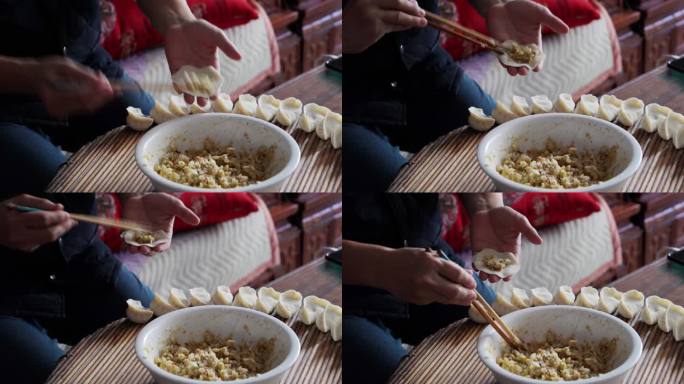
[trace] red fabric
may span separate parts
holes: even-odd
[[[114,219],[117,219],[121,218],[121,202],[118,196],[112,193],[96,194],[96,203],[98,216]],[[114,252],[120,251],[121,246],[121,241],[120,236],[121,230],[117,228],[98,226],[98,234],[101,240]]]
[[[507,200],[510,200],[510,207],[526,216],[532,225],[537,228],[561,223],[585,217],[601,209],[600,201],[597,196],[591,193],[526,193],[522,194],[507,194]]]
[[[111,54],[114,59],[120,59],[141,51],[161,45],[163,38],[153,27],[151,23],[138,6],[136,0],[105,0],[101,2],[102,26],[101,45]],[[222,29],[228,28],[244,24],[259,17],[256,5],[249,0],[187,0],[189,6],[195,16],[204,19]]]
[[[562,20],[571,28],[587,24],[592,21],[600,18],[600,10],[598,5],[592,0],[532,0],[538,3],[547,6],[551,12]],[[487,35],[489,34],[484,18],[471,6],[468,0],[448,0],[455,4],[456,12],[455,20],[465,26],[476,30]],[[478,45],[457,37],[447,36],[443,44],[444,48],[451,54],[454,59],[462,59],[485,49]],[[551,32],[546,27],[543,32],[547,33]]]
[[[259,209],[254,197],[247,193],[181,193],[175,195],[188,207],[199,216],[201,220],[199,226],[194,226],[184,223],[181,219],[176,219],[174,223],[174,231],[177,232],[227,221],[237,218],[243,217]]]
[[[469,219],[464,207],[457,194],[446,194],[441,196],[441,204],[443,208],[442,213],[442,231],[441,236],[452,248],[456,252],[463,250],[466,245],[469,244]]]

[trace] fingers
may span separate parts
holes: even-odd
[[[437,295],[437,301],[444,304],[465,305],[469,305],[475,300],[476,296],[474,289],[470,289],[460,285],[452,283],[440,276],[437,276],[431,285],[431,289]]]
[[[563,34],[568,33],[569,29],[568,25],[559,18],[552,13],[547,7],[540,6],[541,10],[539,20],[540,24],[547,26],[554,32],[559,34]]]
[[[488,281],[492,283],[495,283],[501,280],[501,279],[499,276],[487,274],[487,273],[480,271],[478,275],[480,279],[484,281]]]
[[[384,10],[395,11],[399,11],[409,15],[411,15],[422,18],[425,16],[425,12],[419,5],[416,1],[408,0],[379,0],[377,4],[379,8]]]
[[[536,230],[529,222],[527,218],[523,215],[519,213],[515,212],[516,218],[515,222],[516,228],[527,240],[537,245],[542,244],[543,240],[542,239]]]
[[[33,212],[22,213],[18,216],[20,221],[25,227],[35,229],[42,229],[47,228],[61,224],[70,220],[69,214],[63,211],[37,211]]]
[[[184,99],[187,104],[193,104],[195,99],[194,96],[186,93],[183,93],[183,95]]]
[[[204,107],[207,103],[207,99],[203,97],[197,97],[197,104],[202,107]]]
[[[12,203],[31,207],[38,208],[45,210],[59,210],[64,208],[61,204],[55,203],[47,199],[41,198],[34,196],[26,194],[22,194],[12,199]]]
[[[172,210],[170,213],[174,216],[180,218],[184,222],[191,225],[198,225],[200,222],[200,218],[190,209],[185,206],[181,200],[171,195],[167,194],[161,194],[164,196],[171,202],[172,206]]]
[[[437,270],[438,274],[444,278],[452,283],[457,284],[469,289],[473,289],[476,288],[476,283],[472,276],[467,271],[456,264],[450,261],[438,259],[439,265]]]
[[[241,55],[237,49],[232,43],[225,35],[220,29],[217,29],[216,42],[219,49],[228,57],[234,60],[241,60]]]
[[[414,16],[400,11],[381,11],[379,16],[381,21],[385,22],[387,29],[391,32],[398,31],[416,27],[425,27],[427,24],[427,20],[423,17]]]
[[[57,240],[65,233],[76,225],[78,225],[76,221],[70,219],[57,224],[50,227],[37,230],[30,230],[26,232],[27,238],[32,244],[36,244],[40,245],[53,242]]]

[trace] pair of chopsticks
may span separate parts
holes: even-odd
[[[107,227],[111,227],[142,232],[150,232],[150,231],[137,223],[126,220],[118,220],[96,216],[86,215],[67,212],[74,220],[102,225]],[[42,211],[42,209],[13,204],[8,205],[10,208],[20,212],[29,212]]]
[[[501,47],[501,43],[497,40],[493,38],[471,29],[438,15],[428,11],[425,11],[425,16],[428,21],[428,24],[438,30],[454,35],[473,42],[501,54],[505,53]]]

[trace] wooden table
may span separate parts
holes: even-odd
[[[479,359],[476,348],[477,340],[484,326],[467,320],[457,322],[427,338],[413,349],[397,370],[392,378],[391,383],[428,383],[495,384],[494,377]],[[676,384],[684,382],[684,341],[675,342],[671,333],[664,333],[656,326],[652,326],[639,322],[633,327],[641,337],[644,346],[642,356],[625,381],[626,384],[654,383],[665,384]],[[647,296],[655,294],[667,298],[680,305],[684,305],[684,266],[669,262],[665,259],[659,259],[651,264],[629,274],[611,284],[619,290],[639,289]]]
[[[153,190],[153,186],[137,166],[134,157],[135,146],[143,133],[120,127],[96,139],[76,152],[60,170],[48,187],[49,192],[143,192]],[[334,150],[329,141],[321,140],[315,135],[291,128],[287,130],[299,144],[301,151],[301,160],[297,169],[281,188],[281,192],[340,192],[342,187],[342,178],[341,149]],[[341,76],[320,66],[282,84],[267,92],[281,99],[292,96],[298,98],[304,103],[315,102],[328,107],[337,112],[342,112],[342,87]]]
[[[135,356],[134,345],[135,339],[142,326],[124,320],[120,320],[110,324],[84,339],[68,352],[66,357],[62,359],[46,383],[82,384],[91,383],[151,384],[155,382]],[[342,357],[342,342],[333,342],[329,334],[320,332],[315,326],[307,326],[290,318],[288,323],[298,335],[301,342],[301,350],[299,358],[293,367],[289,370],[282,383],[306,384],[311,383],[341,383]],[[342,268],[321,258],[275,280],[269,285],[280,291],[295,289],[301,292],[304,296],[314,294],[341,306],[342,301],[341,272]]]
[[[388,190],[396,192],[472,192],[495,191],[495,186],[480,168],[476,156],[477,147],[484,134],[465,127],[460,127],[425,147],[410,160],[412,164],[403,168]],[[671,141],[662,140],[658,135],[631,128],[629,130],[641,145],[643,152],[643,161],[638,171],[623,187],[623,192],[679,192],[684,190],[684,150],[676,150]],[[668,69],[664,65],[608,92],[622,99],[637,97],[643,100],[645,104],[655,102],[667,106],[680,113],[684,113],[684,74]]]

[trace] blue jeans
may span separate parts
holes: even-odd
[[[0,316],[0,369],[3,373],[3,381],[10,383],[42,383],[47,379],[64,353],[58,346],[58,342],[74,345],[81,339],[101,327],[113,321],[124,317],[127,305],[125,301],[130,298],[138,300],[148,307],[153,298],[153,292],[127,269],[122,267],[112,285],[105,288],[74,287],[68,291],[66,299],[67,319],[52,320]]]

